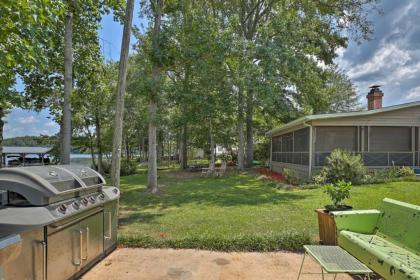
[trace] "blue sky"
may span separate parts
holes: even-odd
[[[365,104],[365,97],[368,91],[368,87],[373,84],[380,84],[385,94],[384,99],[384,106],[420,100],[420,26],[417,22],[420,14],[420,0],[383,0],[380,4],[383,10],[383,15],[372,14],[371,19],[374,25],[374,32],[372,40],[365,41],[360,44],[350,41],[348,48],[339,50],[339,56],[336,60],[340,67],[344,69],[356,86],[362,104]],[[49,114],[47,110],[38,113],[15,109],[7,116],[4,134],[5,138],[28,135],[53,134],[57,133],[59,129],[58,125],[48,118]],[[101,43],[103,54],[107,59],[118,60],[120,52],[122,33],[122,26],[118,23],[113,21],[113,15],[108,15],[103,18],[100,33]],[[136,1],[134,19],[134,24],[140,27],[145,22],[140,22],[139,13],[139,1]]]

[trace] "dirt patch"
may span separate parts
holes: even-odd
[[[193,250],[153,249],[140,249],[120,248],[114,252],[85,275],[82,280],[94,280],[98,279],[105,280],[110,279],[179,280],[200,279],[209,280],[262,280],[269,279],[296,280],[303,255],[295,253],[284,252],[254,253],[230,253]],[[306,258],[303,272],[320,272],[320,267],[311,258]],[[302,280],[321,279],[321,276],[313,275],[306,275],[301,278]],[[337,275],[337,280],[351,280],[354,279],[345,274]],[[325,280],[333,279],[333,275],[327,275]]]

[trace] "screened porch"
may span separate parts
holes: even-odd
[[[278,136],[272,137],[272,162],[310,166],[310,168],[314,168],[323,166],[326,158],[332,150],[339,148],[354,152],[361,155],[365,165],[371,167],[406,166],[420,166],[419,139],[419,128],[410,126],[315,126],[301,129]],[[312,157],[309,155],[312,150]],[[309,145],[312,141],[312,147]]]

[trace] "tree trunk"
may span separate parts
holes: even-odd
[[[238,169],[242,171],[242,169],[243,171],[245,166],[244,163],[244,113],[243,115],[244,107],[244,97],[242,89],[240,88],[238,92],[238,143]]]
[[[149,127],[148,160],[148,183],[147,187],[150,192],[155,193],[159,191],[157,181],[157,153],[156,132],[156,128],[157,106],[155,102],[151,100],[149,104]]]
[[[215,146],[213,134],[212,122],[210,121],[210,154],[211,158],[210,163],[210,168],[212,172],[214,171],[215,167]]]
[[[149,143],[148,166],[148,180],[147,187],[149,192],[156,193],[159,191],[157,180],[157,144],[156,140],[157,120],[157,99],[160,91],[161,67],[159,41],[162,14],[161,11],[163,0],[156,0],[154,3],[154,23],[152,37],[152,42],[154,55],[152,75],[153,82],[149,100]]]
[[[4,122],[2,118],[5,116],[5,113],[3,108],[0,108],[0,168],[4,167],[3,166],[3,162],[5,161],[5,158],[3,158],[3,136]]]
[[[111,171],[111,184],[119,188],[120,184],[120,175],[121,153],[123,125],[124,103],[124,98],[126,86],[126,82],[128,59],[130,43],[131,30],[134,6],[134,0],[127,0],[127,4],[125,17],[121,51],[120,56],[118,80],[116,96],[116,104],[113,139],[113,140]]]
[[[162,155],[163,151],[162,144],[163,139],[162,138],[161,131],[157,132],[157,152],[156,150],[157,156],[157,163],[160,164],[162,163]]]
[[[130,161],[130,148],[129,144],[128,137],[126,137],[124,143],[125,141],[125,146],[126,158],[126,162],[129,163]]]
[[[246,135],[247,139],[246,148],[246,163],[247,167],[252,167],[253,165],[253,112],[254,108],[253,99],[253,91],[251,88],[248,92],[247,96],[246,113]]]
[[[71,140],[72,136],[71,119],[71,106],[70,101],[73,83],[72,71],[73,63],[73,45],[72,41],[73,29],[73,14],[74,2],[70,0],[68,2],[68,8],[65,18],[65,26],[64,49],[64,86],[63,107],[63,111],[61,127],[61,136],[60,159],[61,164],[70,164]]]
[[[182,170],[186,170],[188,167],[188,158],[187,149],[188,151],[187,144],[187,126],[188,125],[184,124],[181,130],[180,152],[181,159],[180,162],[180,166]]]
[[[96,139],[96,145],[98,157],[97,171],[101,174],[104,174],[103,165],[103,159],[102,144],[101,129],[101,125],[99,113],[97,113],[95,119]]]
[[[94,170],[97,166],[95,158],[94,147],[94,142],[92,137],[90,140],[90,147],[91,157],[92,163],[92,167]]]

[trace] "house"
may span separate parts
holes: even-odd
[[[384,95],[379,86],[374,85],[367,95],[368,105],[368,111],[311,115],[303,117],[267,132],[267,136],[271,137],[271,151],[270,166],[273,171],[281,172],[285,168],[293,169],[303,178],[311,178],[312,174],[323,166],[326,158],[332,150],[339,148],[358,153],[362,156],[365,166],[372,168],[386,168],[390,166],[409,166],[416,167],[420,165],[420,130],[420,102],[415,102],[386,107],[382,107],[382,99]]]

